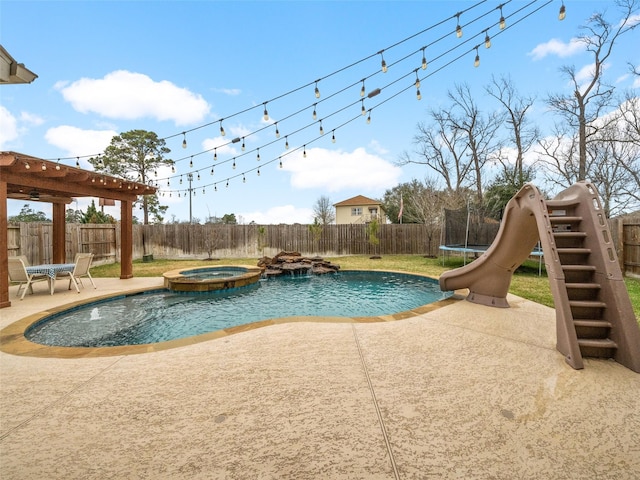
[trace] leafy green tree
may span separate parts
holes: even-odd
[[[81,210],[77,210],[70,208],[68,210],[67,208],[65,215],[65,219],[66,223],[81,223],[83,215],[83,213]]]
[[[110,144],[100,156],[89,160],[96,170],[115,176],[133,181],[144,183],[152,183],[152,177],[160,166],[170,166],[174,164],[173,160],[164,157],[172,151],[165,146],[165,141],[158,138],[156,133],[143,130],[132,130],[113,137]],[[162,223],[162,215],[169,207],[160,205],[157,194],[143,196],[135,203],[140,205],[143,212],[143,223],[148,225],[150,214],[155,222]]]
[[[323,229],[323,224],[320,223],[318,217],[314,217],[314,223],[308,226],[308,229],[312,236],[314,245],[318,251],[318,245],[322,235]]]
[[[51,222],[50,218],[47,218],[45,213],[41,211],[36,212],[26,203],[22,208],[19,214],[14,216],[9,217],[8,220],[10,223],[31,222]]]
[[[485,195],[485,204],[488,215],[498,220],[501,219],[504,208],[510,199],[528,182],[532,181],[535,175],[534,167],[529,167],[519,168],[515,166],[510,169],[505,168],[502,173],[497,175],[487,189]]]
[[[104,213],[96,208],[94,199],[88,207],[87,211],[83,214],[80,222],[86,224],[115,224],[116,220],[110,215]]]
[[[231,213],[232,214],[225,214],[221,219],[221,223],[226,224],[233,224],[233,225],[237,224],[237,220],[235,214]]]

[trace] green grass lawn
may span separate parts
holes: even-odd
[[[442,258],[428,258],[418,255],[391,255],[376,259],[372,259],[368,256],[328,257],[324,259],[339,265],[343,269],[368,269],[391,270],[429,275],[437,278],[444,271],[462,266],[463,262],[462,257],[450,257],[443,263]],[[516,295],[553,308],[553,299],[547,278],[543,268],[542,275],[538,275],[538,263],[533,261],[526,261],[516,272],[512,280],[510,292]],[[256,258],[232,258],[216,260],[161,260],[157,259],[152,262],[133,261],[133,276],[142,277],[150,277],[161,276],[164,272],[175,269],[212,265],[247,265],[254,266],[258,263]],[[640,320],[640,280],[636,279],[626,278],[625,283],[631,299],[636,318]],[[118,277],[120,273],[120,264],[110,264],[92,267],[91,272],[93,277]]]

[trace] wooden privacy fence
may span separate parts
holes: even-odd
[[[337,256],[344,255],[392,255],[403,254],[439,256],[440,228],[428,228],[424,225],[412,224],[390,224],[380,225],[377,234],[378,243],[371,242],[365,225],[331,225],[323,227],[315,232],[306,225],[276,225],[169,224],[165,225],[133,225],[134,248],[133,259],[139,259],[146,255],[152,255],[156,258],[235,258],[273,256],[282,250],[297,251],[305,255]],[[93,252],[95,264],[120,262],[120,230],[117,225],[105,224],[66,224],[66,260],[72,262],[77,252]],[[8,255],[26,255],[31,264],[51,263],[52,259],[52,225],[48,223],[22,223],[8,225]],[[620,217],[609,221],[614,244],[623,270],[627,275],[640,276],[640,217]]]

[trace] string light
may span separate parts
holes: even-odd
[[[558,19],[561,21],[565,19],[566,17],[566,8],[563,1],[559,11]]]
[[[364,115],[366,114],[366,110],[364,104],[364,100],[361,100],[361,114]]]
[[[362,79],[362,86],[360,92],[360,97],[364,97],[366,92],[365,87],[365,79]]]
[[[59,171],[60,169],[60,163],[59,165],[60,160],[59,158],[56,164],[55,169]]]
[[[335,130],[333,130],[332,133],[332,143],[336,143]]]
[[[383,73],[386,73],[388,70],[387,65],[384,59],[383,52],[383,50],[379,51],[381,52],[377,52],[381,55],[381,69]]]
[[[232,168],[235,169],[236,169],[236,165],[235,158],[234,156]]]
[[[282,161],[280,156],[279,158],[279,168],[282,169],[283,167]]]
[[[491,40],[488,34],[488,31],[486,31],[486,33],[484,43],[486,49],[489,49],[491,46]]]
[[[461,38],[463,34],[462,29],[459,22],[459,18],[461,14],[461,12],[459,12],[454,16],[457,18],[456,35],[457,38]]]
[[[318,105],[314,103],[313,106],[313,108],[312,117],[314,121],[317,119],[316,105]]]
[[[191,156],[190,162],[189,166],[191,167],[189,168],[193,168],[193,156]]]
[[[478,50],[478,46],[475,47],[476,51],[476,54],[474,62],[474,67],[479,67],[480,63],[480,59]]]
[[[201,179],[199,171],[197,175],[197,180],[199,181]]]
[[[246,179],[244,173],[243,176],[243,183],[246,183]]]
[[[280,133],[279,131],[277,122],[275,122],[275,134],[276,138],[280,138]]]
[[[426,47],[422,47],[422,59],[421,66],[422,70],[426,70],[427,68],[427,62],[425,54],[425,51]]]
[[[368,124],[372,123],[371,122],[371,110],[368,111],[368,116],[366,122]]]
[[[222,124],[223,119],[221,119],[220,122],[220,135],[224,137],[226,134],[226,133]]]
[[[76,157],[76,167],[80,167],[79,157]]]
[[[217,148],[218,147],[214,148],[214,159],[213,157],[214,162],[216,162],[218,158],[217,157]]]
[[[259,150],[261,149],[257,148],[257,160],[259,163],[261,159]]]
[[[173,174],[177,173],[176,172],[175,166],[173,165],[172,164],[171,169]]]
[[[244,137],[242,137],[242,141],[241,150],[244,151],[245,151],[245,142]]]
[[[186,149],[187,147],[186,134],[185,132],[181,132],[183,133],[183,137],[182,148]]]
[[[417,100],[421,100],[422,96],[421,97],[420,86],[420,81],[418,75],[417,70],[417,68],[415,72],[416,74],[416,80],[415,84],[416,88],[416,96]]]
[[[318,82],[321,80],[316,80],[315,85],[315,91],[314,89],[315,98],[320,98],[321,95],[318,86]]]
[[[306,145],[304,145],[303,148],[303,158],[306,158],[307,155],[306,150]]]
[[[260,171],[258,168],[257,172],[257,176],[260,176]]]
[[[267,102],[264,103],[264,108],[263,117],[265,121],[268,121],[269,119],[269,115],[266,106]]]
[[[214,192],[217,192],[217,184],[214,184]]]
[[[44,171],[46,171],[47,168],[45,163],[43,162],[41,166],[41,170]]]
[[[29,170],[31,168],[28,162],[25,162],[25,169]]]
[[[322,120],[320,120],[320,124],[319,131],[321,136],[324,135],[324,128],[323,130]]]
[[[210,173],[213,177],[214,174],[214,167],[212,167]]]
[[[183,181],[182,176],[181,174],[179,181],[179,184],[182,185]]]
[[[500,9],[500,15],[499,26],[500,30],[504,30],[506,26],[506,21],[503,15],[502,9],[503,5],[502,3],[498,8]]]

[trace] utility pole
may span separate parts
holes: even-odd
[[[193,177],[192,173],[188,173],[187,176],[189,184],[189,190],[188,188],[189,194],[189,223],[192,224],[192,183]]]

